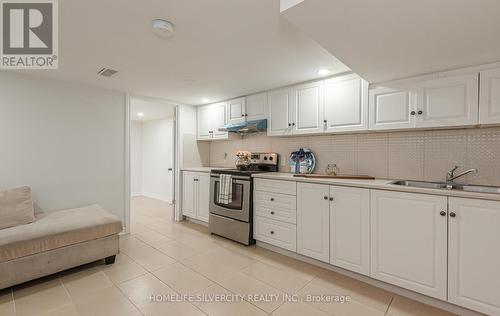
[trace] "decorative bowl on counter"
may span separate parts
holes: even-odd
[[[290,154],[289,163],[290,173],[299,174],[311,174],[314,170],[316,165],[315,156],[313,152],[307,148],[299,148],[298,150],[293,152]]]

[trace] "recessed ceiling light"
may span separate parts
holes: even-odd
[[[330,70],[325,68],[321,69],[318,71],[318,74],[322,76],[327,75],[330,73]]]
[[[170,22],[163,19],[155,19],[151,21],[151,25],[153,29],[153,33],[159,37],[163,38],[167,38],[172,36],[174,32],[174,25]]]
[[[138,112],[137,115],[137,116],[141,117],[144,117],[144,113],[142,112]]]
[[[203,98],[202,101],[202,102],[206,103],[211,101],[207,98]]]

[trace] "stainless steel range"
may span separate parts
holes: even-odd
[[[211,171],[209,217],[209,229],[211,233],[225,237],[241,243],[247,245],[254,243],[253,234],[253,183],[252,174],[266,172],[277,172],[279,164],[279,155],[276,153],[251,153],[250,165],[246,166],[240,166],[236,169],[214,169]],[[221,189],[225,192],[229,192],[229,196],[225,199],[221,199]],[[228,181],[231,184],[229,189],[226,185]]]

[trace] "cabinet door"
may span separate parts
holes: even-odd
[[[478,100],[478,74],[442,78],[420,82],[416,86],[418,87],[417,116],[416,127],[436,127],[459,126],[473,125],[478,123],[478,113],[479,109]]]
[[[182,212],[184,216],[188,216],[196,219],[196,181],[195,181],[197,177],[196,173],[188,172],[183,172],[182,193]]]
[[[211,138],[211,130],[212,124],[210,119],[211,113],[211,106],[207,105],[209,106],[201,106],[197,108],[197,139],[200,140],[210,140]]]
[[[245,98],[240,98],[232,100],[231,100],[227,102],[227,123],[230,124],[239,123],[245,121]]]
[[[370,271],[370,191],[366,189],[330,186],[330,197],[334,199],[330,203],[330,263],[337,266],[362,274],[369,275]]]
[[[448,300],[452,303],[490,315],[500,315],[500,274],[498,270],[500,266],[500,253],[499,249],[500,233],[500,202],[459,198],[449,198],[449,261],[448,278],[449,282],[448,293]],[[456,216],[452,217],[452,211]]]
[[[303,255],[329,263],[329,192],[329,185],[306,183],[297,183],[297,252]]]
[[[447,211],[447,198],[442,196],[371,190],[371,277],[436,298],[446,300],[447,266],[447,217],[439,215],[441,211]]]
[[[268,127],[268,136],[275,136],[290,135],[292,132],[291,123],[290,119],[292,118],[293,102],[292,93],[290,89],[286,88],[269,92],[268,97],[269,116]]]
[[[366,130],[368,129],[368,83],[361,78],[355,75],[347,76],[329,79],[324,82],[324,117],[325,131],[330,132],[340,132]]]
[[[245,112],[246,119],[250,121],[251,120],[263,119],[267,118],[267,93],[261,93],[246,97]]]
[[[488,70],[480,72],[480,81],[479,114],[479,124],[500,124],[500,68],[496,69]]]
[[[197,219],[202,220],[200,221],[208,222],[209,216],[209,207],[210,185],[210,175],[207,173],[198,173],[197,190]]]
[[[412,110],[414,114],[416,98],[416,93],[410,89],[400,88],[380,87],[369,90],[369,130],[381,130],[398,129],[413,128],[415,125],[415,115],[412,115]]]
[[[323,116],[324,100],[323,90],[325,82],[321,81],[303,84],[293,87],[294,109],[292,112],[293,116],[292,124],[293,130],[293,134],[307,134],[323,132],[324,128]]]
[[[228,139],[228,131],[220,131],[219,129],[223,127],[226,123],[226,103],[218,103],[213,105],[212,105],[210,118],[211,120],[211,128],[212,134],[211,139]]]

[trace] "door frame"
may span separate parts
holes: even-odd
[[[179,138],[180,133],[179,104],[165,99],[140,96],[127,93],[125,96],[125,140],[125,158],[124,175],[125,179],[124,188],[125,197],[124,204],[124,216],[125,218],[124,233],[130,233],[131,213],[131,204],[130,206],[131,195],[131,126],[132,119],[131,112],[131,99],[135,98],[173,105],[174,106],[173,129],[173,139],[172,176],[172,195],[174,207],[174,220],[178,221],[182,220],[182,215],[180,214],[179,201],[180,192],[179,191],[180,180],[179,180],[181,155],[182,150],[181,149],[182,143]]]

